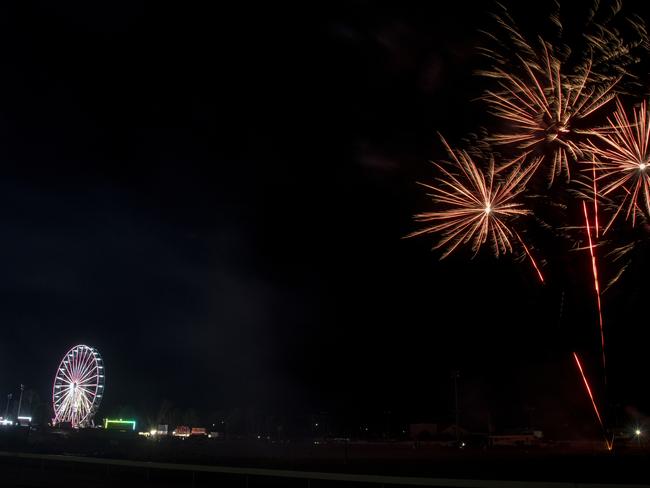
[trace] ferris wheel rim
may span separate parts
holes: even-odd
[[[82,427],[91,421],[99,406],[103,395],[105,380],[103,360],[96,348],[83,344],[77,344],[69,349],[63,356],[56,371],[52,388],[52,404],[54,412],[54,423],[70,422],[73,427]]]

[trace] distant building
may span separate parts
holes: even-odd
[[[491,446],[496,447],[503,446],[501,447],[510,446],[534,446],[542,443],[543,435],[543,431],[530,431],[528,432],[494,434],[489,436],[489,441]]]
[[[456,429],[458,429],[458,437],[461,438],[471,435],[469,431],[461,427],[457,428],[455,424],[420,423],[418,424],[409,424],[409,436],[412,440],[419,441],[444,441],[456,439]]]
[[[18,416],[17,419],[17,423],[21,426],[30,426],[32,422],[32,417],[28,416]]]
[[[458,438],[462,438],[469,435],[470,433],[468,430],[461,427],[458,427],[454,424],[453,423],[440,431],[441,437],[446,437],[455,438],[458,433]]]
[[[177,426],[171,434],[175,437],[189,437],[191,433],[191,431],[190,427],[186,426]]]
[[[416,440],[430,440],[434,438],[438,433],[438,428],[437,424],[431,423],[419,423],[415,424],[409,424],[409,435],[411,439]]]

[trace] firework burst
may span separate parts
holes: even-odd
[[[416,221],[428,224],[425,228],[412,233],[406,237],[411,237],[419,235],[439,233],[442,237],[433,249],[446,248],[440,259],[445,258],[463,244],[469,244],[476,255],[483,244],[489,240],[496,256],[513,251],[513,241],[520,238],[509,226],[513,218],[531,213],[515,200],[523,190],[525,184],[536,167],[537,162],[524,166],[525,155],[511,162],[499,171],[495,169],[494,159],[491,158],[485,172],[480,168],[466,151],[452,149],[443,138],[441,139],[451,160],[450,164],[453,169],[448,169],[449,165],[434,163],[441,175],[436,180],[436,185],[421,184],[431,191],[430,195],[436,204],[441,206],[442,210],[420,213],[415,216]]]
[[[497,11],[492,15],[496,23],[493,32],[483,31],[488,41],[479,51],[490,61],[488,65],[477,73],[496,82],[496,86],[482,97],[491,112],[504,123],[504,127],[485,139],[489,145],[508,147],[515,157],[522,151],[529,151],[542,158],[550,187],[562,173],[570,181],[572,163],[581,158],[582,131],[591,128],[591,116],[600,109],[616,94],[643,88],[636,73],[650,45],[645,22],[637,16],[629,16],[623,11],[621,0],[601,2],[597,0],[577,8],[584,8],[584,20],[577,24],[573,22],[566,23],[558,1],[551,2],[551,10],[540,17],[547,20],[539,24],[544,37],[533,31],[528,35],[519,26],[507,8],[497,3]]]
[[[496,68],[493,73],[499,77],[498,90],[486,92],[482,98],[487,104],[491,113],[506,123],[504,130],[489,137],[490,141],[497,145],[511,145],[522,151],[532,151],[540,157],[548,169],[549,186],[553,184],[555,178],[563,173],[569,181],[571,174],[570,161],[577,161],[582,155],[580,142],[581,132],[581,121],[600,109],[612,99],[617,80],[602,85],[592,82],[590,64],[580,75],[570,76],[563,74],[560,61],[550,53],[550,46],[543,43],[543,65],[538,67],[518,58],[524,70],[521,76]]]
[[[416,220],[426,226],[409,236],[436,234],[439,238],[433,249],[443,249],[442,259],[464,245],[470,245],[475,254],[488,242],[496,256],[519,249],[523,260],[527,254],[542,283],[544,278],[528,247],[515,228],[520,218],[531,215],[524,223],[536,223],[546,236],[566,238],[573,249],[588,249],[598,314],[604,387],[607,383],[601,280],[598,258],[606,257],[624,264],[608,285],[616,282],[634,257],[641,253],[640,239],[605,252],[611,243],[603,237],[619,214],[631,219],[633,226],[624,228],[638,234],[644,226],[633,227],[637,218],[642,217],[650,230],[650,126],[645,103],[628,113],[617,99],[615,112],[607,119],[607,106],[616,96],[648,95],[648,88],[637,75],[650,47],[645,23],[639,17],[629,17],[622,11],[621,0],[604,1],[594,0],[580,21],[564,24],[558,1],[554,1],[551,14],[539,16],[545,26],[536,25],[536,18],[526,24],[527,28],[541,28],[529,37],[518,27],[509,11],[499,3],[494,17],[498,27],[492,32],[484,32],[489,41],[480,51],[490,62],[477,72],[491,83],[481,97],[499,127],[486,129],[474,136],[467,151],[453,150],[443,141],[450,159],[448,164],[435,164],[439,174],[434,184],[426,185],[436,206],[434,210],[416,215]],[[579,355],[572,354],[609,450],[613,441],[606,433],[606,417],[602,415]],[[544,191],[535,175],[546,173],[549,189],[561,175],[573,183]],[[571,211],[576,201],[581,202],[585,225],[576,226]],[[614,215],[601,233],[601,210]],[[580,246],[585,236],[575,237],[575,229],[586,232],[586,245]],[[551,253],[569,250],[552,242]],[[569,18],[583,7],[572,5]],[[590,165],[584,171],[573,171],[586,162]],[[521,202],[525,195],[535,211]],[[512,9],[531,7],[514,3]],[[478,166],[475,161],[490,161],[484,166]],[[609,236],[621,238],[618,231]],[[494,155],[501,152],[496,165]]]
[[[600,192],[604,197],[618,195],[615,212],[606,229],[610,227],[614,219],[624,210],[626,220],[631,218],[633,227],[639,215],[650,216],[650,120],[647,115],[647,105],[645,101],[632,111],[632,118],[628,117],[627,112],[618,98],[616,112],[608,120],[608,125],[589,132],[595,138],[584,145],[585,150],[592,154],[592,159],[589,163],[597,174],[596,179],[601,182]]]
[[[496,10],[492,16],[496,23],[492,31],[482,31],[488,42],[478,50],[489,60],[491,66],[478,72],[482,75],[499,79],[501,75],[496,72],[497,67],[509,72],[517,58],[526,59],[526,64],[540,69],[544,66],[543,51],[539,51],[539,42],[552,46],[555,57],[561,62],[567,73],[578,74],[590,70],[593,81],[604,84],[624,77],[624,84],[637,89],[641,88],[636,72],[650,45],[649,37],[644,20],[636,15],[628,15],[623,9],[621,0],[602,1],[594,0],[589,6],[587,1],[576,8],[583,10],[584,16],[580,23],[566,22],[559,1],[552,1],[550,12],[540,12],[539,19],[547,19],[536,26],[544,33],[544,40],[535,32],[524,33],[506,6],[496,2]],[[530,6],[525,4],[524,9],[528,10]]]

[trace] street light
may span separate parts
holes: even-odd
[[[637,440],[637,444],[640,448],[640,439],[643,432],[638,428],[636,429],[635,430],[635,435]]]
[[[459,423],[460,412],[459,411],[459,405],[458,384],[458,380],[460,376],[460,373],[457,369],[452,372],[452,377],[454,384],[454,392],[455,414],[455,424],[456,444],[458,445],[460,440]]]

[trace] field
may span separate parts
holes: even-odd
[[[218,486],[241,486],[244,471],[229,475],[201,473],[201,466],[301,471],[310,472],[475,480],[485,480],[541,482],[650,484],[650,451],[642,447],[620,447],[609,452],[597,443],[539,447],[461,449],[408,442],[318,442],[274,442],[259,440],[222,440],[202,438],[178,439],[174,438],[148,439],[129,433],[96,430],[83,432],[31,431],[23,429],[0,434],[0,448],[4,453],[0,458],[5,482],[14,484],[5,486],[68,486],[75,481],[87,486],[114,486],[115,482],[155,486],[200,486],[198,479],[209,479],[212,487],[215,476],[221,479]],[[259,486],[273,486],[280,481],[272,476],[254,476],[246,482],[266,483]],[[198,466],[197,471],[172,468],[169,463]],[[283,479],[280,486],[294,486],[296,479]],[[55,456],[45,458],[18,456],[14,453],[26,453],[30,456]],[[341,481],[330,481],[331,486],[349,486]],[[326,481],[314,479],[312,487]]]

